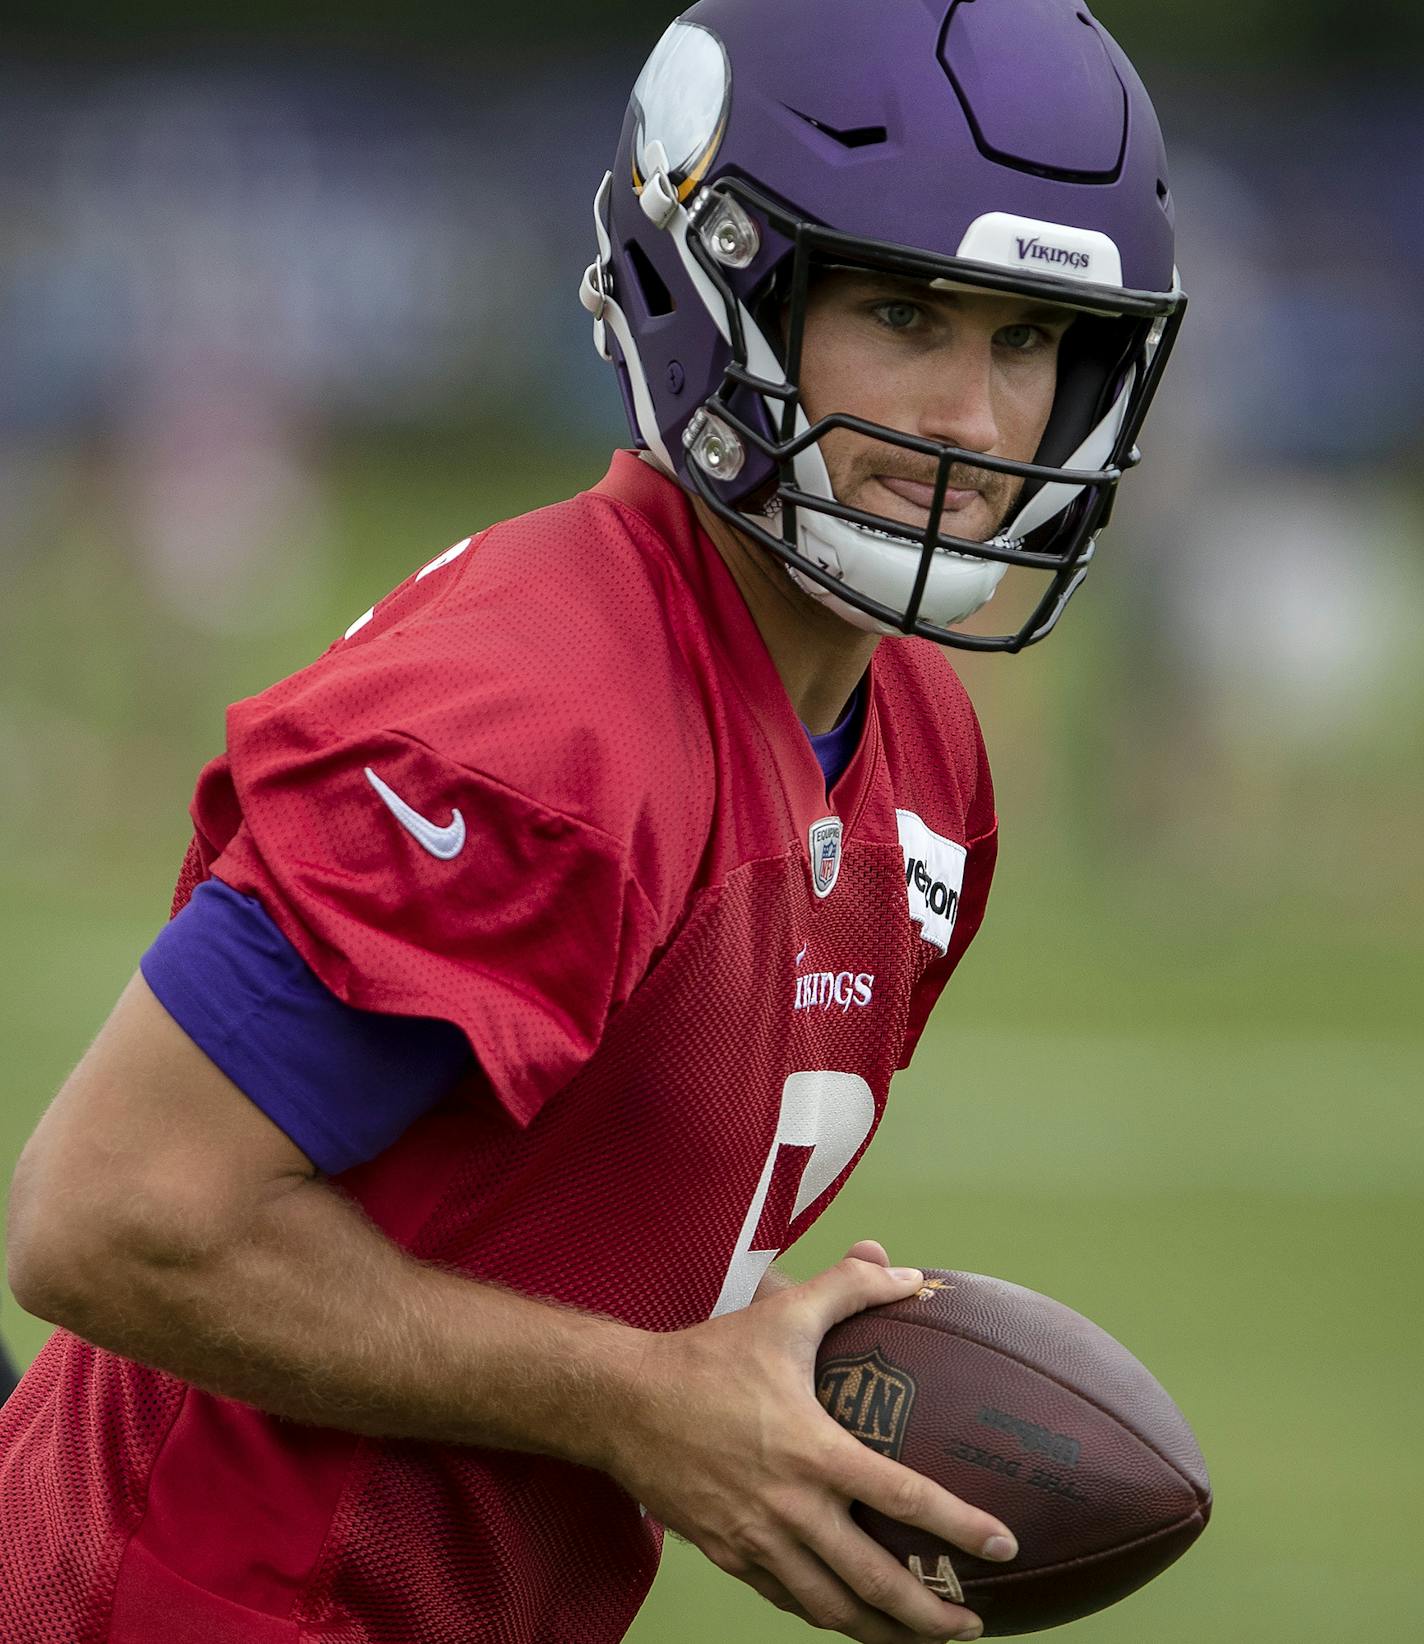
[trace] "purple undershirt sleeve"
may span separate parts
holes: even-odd
[[[165,926],[139,963],[146,981],[166,1010],[208,1057],[324,1172],[331,1176],[380,1154],[470,1071],[473,1056],[464,1035],[449,1022],[434,1018],[385,1015],[348,1007],[320,982],[275,925],[257,899],[240,894],[215,878],[198,886],[186,908]]]

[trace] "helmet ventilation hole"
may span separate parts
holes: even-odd
[[[635,240],[626,245],[625,250],[636,281],[643,308],[650,319],[673,313],[677,307],[673,295],[644,250]]]
[[[783,105],[798,118],[847,149],[857,149],[884,144],[888,139],[888,129],[882,125],[874,125],[846,128],[837,128],[788,105]]]

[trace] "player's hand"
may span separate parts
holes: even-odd
[[[914,1294],[920,1274],[886,1266],[883,1248],[867,1240],[847,1258],[811,1281],[761,1296],[747,1308],[678,1332],[649,1338],[626,1423],[616,1438],[607,1468],[661,1522],[779,1607],[864,1644],[896,1644],[980,1635],[980,1621],[968,1610],[939,1599],[853,1522],[849,1508],[857,1500],[980,1556],[996,1557],[987,1544],[1003,1536],[1008,1557],[1017,1549],[1001,1522],[860,1443],[825,1413],[814,1396],[814,1357],[827,1329],[857,1311]]]

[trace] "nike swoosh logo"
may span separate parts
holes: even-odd
[[[364,774],[373,788],[403,827],[432,855],[443,860],[450,860],[459,854],[465,844],[466,832],[464,820],[459,809],[453,809],[451,822],[443,827],[436,825],[408,804],[369,767],[364,767]]]

